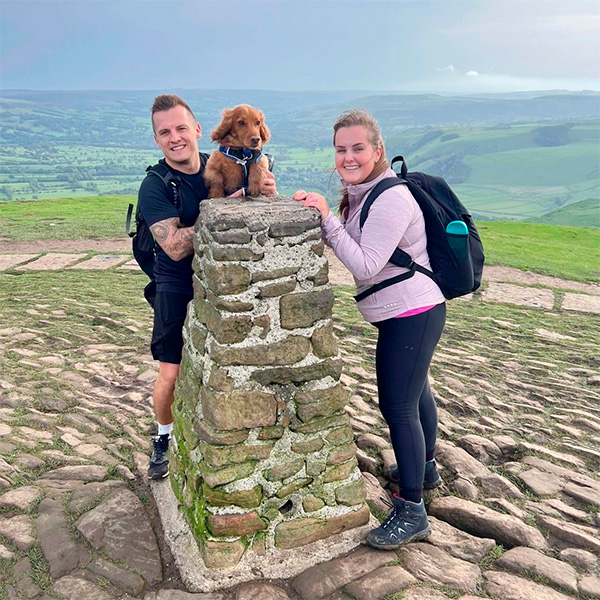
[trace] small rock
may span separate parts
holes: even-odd
[[[561,561],[546,556],[532,549],[520,547],[511,549],[505,553],[496,561],[495,565],[515,572],[532,573],[544,577],[556,586],[573,593],[577,593],[577,573],[573,567]]]
[[[91,481],[101,481],[106,478],[108,471],[107,467],[98,465],[85,465],[80,466],[65,466],[48,472],[44,474],[44,479],[72,480]]]
[[[382,567],[366,575],[357,581],[352,582],[343,588],[343,591],[348,593],[353,598],[363,600],[377,600],[394,593],[418,582],[416,578],[400,566],[389,566],[387,567]]]
[[[63,596],[68,600],[113,600],[109,594],[93,583],[85,579],[71,576],[66,576],[57,580],[54,584],[53,591]]]
[[[144,586],[144,581],[140,576],[133,572],[119,567],[112,563],[102,558],[98,558],[87,567],[88,570],[98,576],[103,577],[112,583],[116,587],[134,596],[139,596]]]
[[[538,524],[548,530],[550,534],[568,544],[596,552],[600,552],[600,540],[576,526],[552,517],[538,514],[536,520]]]
[[[492,537],[496,542],[510,548],[516,546],[525,546],[540,549],[547,549],[547,544],[543,535],[535,528],[510,515],[501,514],[488,508],[469,501],[454,497],[434,498],[429,507],[430,514],[447,522],[462,530],[477,536]]]
[[[19,515],[9,518],[0,518],[0,535],[4,536],[20,550],[27,551],[35,545],[34,528],[31,519],[28,515]]]
[[[453,556],[467,561],[473,563],[478,563],[495,545],[495,541],[490,538],[482,538],[473,536],[452,526],[446,522],[430,516],[429,520],[432,532],[427,542],[447,552]]]
[[[0,498],[0,507],[12,507],[20,510],[25,511],[41,497],[43,493],[40,489],[34,486],[23,486],[4,493]]]
[[[345,557],[337,559],[311,567],[294,578],[293,587],[303,600],[319,600],[331,594],[353,581],[383,566],[391,560],[389,553],[374,550],[370,548],[362,547]]]
[[[119,489],[103,501],[100,505],[81,516],[75,524],[78,530],[96,550],[101,550],[110,558],[123,561],[134,570],[141,574],[150,586],[162,580],[162,569],[159,550],[147,511],[137,496],[126,489]]]
[[[476,591],[477,587],[477,580],[481,575],[481,571],[478,566],[468,562],[451,556],[439,548],[425,543],[414,543],[402,548],[401,553],[403,566],[420,580],[429,583],[433,583],[459,590]]]
[[[586,576],[581,579],[579,586],[579,591],[585,596],[592,598],[600,598],[600,579],[596,576]]]
[[[506,600],[567,600],[572,599],[572,596],[568,596],[552,589],[529,580],[506,573],[494,571],[489,571],[484,573],[484,577],[486,581],[485,591],[491,596]]]
[[[592,573],[598,564],[598,559],[592,552],[577,548],[567,548],[560,551],[559,555],[560,559],[570,563],[575,566],[581,569]]]

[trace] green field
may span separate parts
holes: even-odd
[[[128,203],[136,203],[136,196],[86,196],[88,197],[5,202],[0,203],[0,238],[9,241],[72,239],[109,239],[125,237],[125,222]]]
[[[550,212],[536,219],[537,222],[558,225],[570,225],[580,227],[600,227],[600,199],[596,198],[590,198]]]
[[[325,195],[332,206],[337,205],[339,185],[331,141],[332,124],[341,111],[354,106],[365,106],[379,120],[389,157],[400,154],[407,158],[410,169],[444,177],[478,220],[531,220],[545,223],[545,215],[588,199],[600,199],[600,122],[597,95],[579,94],[523,99],[450,98],[433,95],[383,95],[345,99],[338,94],[284,94],[243,91],[234,96],[255,97],[267,115],[273,136],[264,149],[275,157],[275,173],[280,194],[291,194],[298,189],[315,190]],[[153,142],[147,111],[152,96],[145,92],[131,93],[125,102],[122,93],[80,94],[13,92],[14,98],[0,98],[3,121],[0,137],[0,201],[136,193],[147,165],[156,162],[160,155]],[[199,147],[204,151],[212,151],[209,133],[217,122],[223,105],[233,92],[190,93],[198,105],[198,116],[204,131]],[[561,223],[575,225],[582,220],[577,208],[571,218],[568,209],[561,212]]]
[[[487,263],[505,265],[580,281],[600,281],[600,229],[514,222],[491,222],[479,221],[478,226],[484,245]],[[135,196],[93,196],[80,198],[66,198],[58,200],[19,201],[0,203],[0,239],[11,241],[69,239],[117,239],[126,237],[124,226],[128,203],[135,203]]]
[[[498,264],[579,281],[600,281],[600,230],[592,228],[546,225],[534,223],[499,222],[480,222],[477,226],[484,244],[487,264]]]
[[[595,120],[582,122],[544,125],[535,124],[495,127],[467,127],[422,130],[420,137],[413,135],[393,136],[388,142],[388,152],[405,153],[410,169],[441,175],[448,181],[462,201],[477,218],[493,220],[542,220],[543,215],[568,205],[591,198],[600,198],[600,128]],[[563,215],[564,224],[577,224],[569,221],[566,210]]]

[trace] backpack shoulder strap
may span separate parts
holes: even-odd
[[[154,175],[160,178],[171,193],[167,196],[174,206],[179,210],[181,202],[180,201],[180,197],[181,177],[174,175],[167,165],[164,159],[160,159],[158,164],[147,167],[146,171],[148,175]]]
[[[377,184],[369,194],[361,210],[359,227],[362,231],[363,226],[366,221],[370,208],[379,195],[388,189],[400,185],[407,184],[406,180],[396,177],[392,177],[384,179]]]

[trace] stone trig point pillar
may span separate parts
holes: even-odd
[[[284,196],[253,199],[237,198],[204,201],[196,229],[194,294],[184,330],[184,351],[174,407],[175,425],[171,459],[171,483],[182,512],[197,543],[207,572],[217,571],[223,587],[233,582],[223,575],[230,569],[241,573],[239,581],[260,577],[289,577],[312,565],[357,546],[370,517],[350,426],[344,408],[348,398],[339,381],[342,365],[332,327],[333,293],[328,281],[328,265],[323,253],[319,214]],[[197,588],[217,589],[210,584]]]

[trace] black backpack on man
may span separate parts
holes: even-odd
[[[129,204],[126,220],[126,232],[132,239],[132,249],[135,260],[151,280],[144,288],[144,296],[151,306],[153,306],[156,294],[156,282],[154,278],[154,266],[157,250],[157,245],[149,228],[140,211],[138,203],[135,215],[136,231],[130,231],[133,208],[133,204]],[[167,165],[164,159],[160,159],[157,165],[147,166],[146,173],[160,178],[166,186],[169,200],[179,212],[181,205],[181,178],[173,174]]]
[[[469,212],[442,178],[418,172],[408,173],[407,163],[402,156],[397,156],[391,162],[392,168],[397,161],[402,163],[400,173],[395,177],[386,178],[378,183],[368,196],[361,210],[360,221],[361,230],[368,216],[369,209],[378,196],[384,191],[397,185],[406,185],[423,212],[427,239],[427,249],[431,266],[430,270],[414,262],[409,254],[397,248],[389,260],[394,265],[407,268],[407,272],[383,281],[371,287],[355,297],[357,302],[384,288],[412,277],[417,272],[425,274],[436,282],[446,299],[450,299],[465,295],[478,289],[481,283],[484,260],[483,246],[478,232]]]

